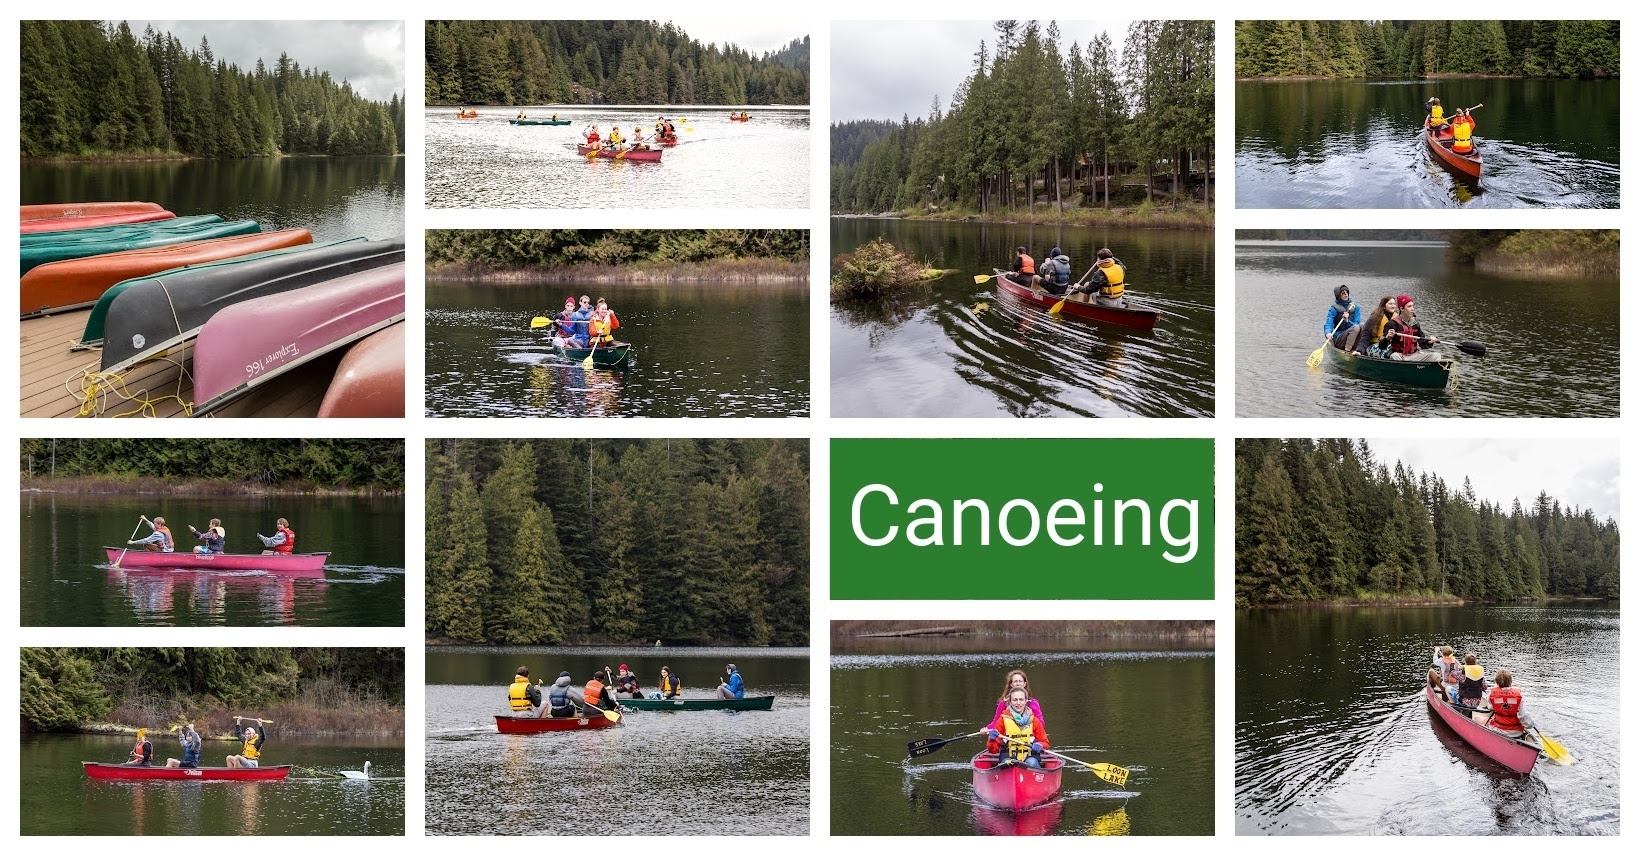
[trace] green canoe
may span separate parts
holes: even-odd
[[[774,695],[727,699],[709,698],[680,699],[619,699],[618,704],[634,710],[681,710],[685,711],[706,710],[771,710],[775,697]]]
[[[67,233],[57,232],[21,236],[21,275],[42,264],[130,250],[154,248],[179,243],[259,233],[260,225],[252,220],[225,222],[215,215],[203,215],[142,224],[104,227]],[[41,236],[56,237],[49,241],[28,241]]]
[[[1433,389],[1444,389],[1450,380],[1453,370],[1453,362],[1449,360],[1415,362],[1378,358],[1346,352],[1329,344],[1324,348],[1329,362],[1339,370],[1365,378]]]
[[[552,126],[571,125],[573,120],[563,119],[559,120],[547,119],[509,119],[509,123],[515,125],[545,125]]]
[[[576,362],[584,362],[590,354],[595,366],[605,368],[627,368],[630,364],[631,347],[629,343],[617,343],[611,347],[585,348],[565,348],[554,344],[554,354],[564,359]]]

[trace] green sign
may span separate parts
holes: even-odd
[[[831,441],[831,595],[832,599],[1005,600],[1094,599],[1213,599],[1213,441],[1209,439],[1008,439],[1003,441],[984,439],[835,439]]]

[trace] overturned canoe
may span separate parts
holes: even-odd
[[[504,734],[523,734],[603,728],[615,725],[614,721],[602,715],[558,718],[540,718],[533,716],[518,716],[495,715],[497,731]]]
[[[1500,731],[1484,723],[1490,711],[1462,707],[1437,696],[1436,691],[1425,685],[1426,702],[1452,730],[1467,743],[1487,757],[1516,773],[1526,775],[1532,771],[1541,750],[1537,744],[1525,738]]]
[[[90,762],[82,762],[85,772],[89,778],[104,780],[166,780],[189,781],[273,781],[286,779],[292,769],[291,765],[252,767],[203,767],[189,768],[157,766],[139,766]]]
[[[102,214],[79,216],[67,216],[23,221],[20,225],[20,234],[30,234],[46,232],[62,232],[116,225],[144,223],[172,219],[177,215],[168,211],[146,211],[115,214]]]
[[[694,699],[675,698],[671,699],[617,699],[620,705],[635,710],[663,710],[686,711],[711,710],[772,710],[775,695],[751,696],[743,698],[721,699],[716,698]]]
[[[597,157],[604,158],[657,162],[661,160],[662,153],[661,149],[628,150],[623,152],[619,152],[609,149],[597,149]],[[580,155],[587,156],[593,152],[593,148],[579,143],[576,148]]]
[[[277,251],[255,258],[196,266],[126,283],[107,309],[100,370],[106,373],[123,371],[147,359],[159,357],[172,347],[194,338],[212,317],[230,306],[257,298],[286,293],[367,270],[404,262],[404,240],[351,242],[293,251]]]
[[[51,232],[20,236],[21,276],[40,264],[111,253],[256,233],[261,231],[259,224],[252,220],[225,222],[215,215],[203,215],[199,217],[180,217],[154,223],[104,227],[66,232]]]
[[[1053,757],[1042,757],[1042,768],[1037,768],[1021,763],[1009,762],[998,766],[995,754],[987,752],[975,755],[971,760],[974,790],[979,799],[989,805],[1011,812],[1022,812],[1046,803],[1056,796],[1060,787],[1063,762]]]
[[[593,348],[567,348],[556,344],[553,346],[554,354],[560,358],[576,362],[583,362],[590,356],[595,366],[603,368],[625,368],[630,366],[631,346],[627,343],[617,343],[613,346]]]
[[[1474,146],[1468,154],[1456,153],[1451,147],[1453,136],[1450,123],[1439,128],[1431,127],[1430,120],[1426,118],[1424,126],[1424,136],[1429,148],[1437,161],[1450,170],[1472,181],[1478,181],[1482,175],[1483,161],[1478,145]]]
[[[1004,271],[994,269],[998,285],[1001,290],[1027,301],[1050,309],[1063,300],[1062,314],[1069,316],[1137,329],[1149,330],[1154,328],[1160,313],[1156,310],[1130,303],[1124,307],[1103,306],[1091,301],[1082,303],[1076,299],[1032,289],[1018,284],[1008,277]]]
[[[79,202],[20,205],[20,221],[59,218],[164,211],[163,206],[152,202],[127,201],[123,202]]]
[[[109,564],[125,568],[183,570],[262,571],[271,573],[312,571],[322,569],[329,557],[330,552],[277,554],[247,554],[180,552],[166,553],[105,546]]]
[[[1388,359],[1353,353],[1338,348],[1329,342],[1324,348],[1329,363],[1340,370],[1360,377],[1433,389],[1444,389],[1449,383],[1453,370],[1453,361],[1449,359],[1433,361],[1408,361]]]
[[[560,126],[572,124],[572,120],[564,119],[560,120],[550,119],[509,119],[509,124],[524,126]]]
[[[342,359],[320,405],[317,416],[323,418],[402,418],[405,414],[405,324],[401,321],[369,335],[352,345]]]
[[[226,306],[210,317],[199,331],[193,354],[195,416],[207,414],[247,392],[294,369],[340,349],[403,319],[405,312],[405,266],[403,261],[357,272],[295,290],[252,299]]]
[[[20,279],[20,315],[25,317],[94,304],[107,291],[123,281],[188,266],[312,243],[311,233],[305,229],[293,229],[200,241],[193,241],[146,249],[124,251],[43,264],[29,271]]]

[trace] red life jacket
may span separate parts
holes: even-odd
[[[1522,695],[1519,689],[1512,687],[1494,687],[1489,696],[1489,702],[1492,708],[1492,713],[1489,724],[1494,728],[1505,731],[1519,731],[1523,730],[1518,717],[1522,706]]]
[[[285,536],[285,542],[273,549],[276,554],[289,554],[294,551],[295,533],[290,529],[286,527],[279,527],[278,531]]]
[[[1019,272],[1028,275],[1035,275],[1035,266],[1034,259],[1028,255],[1020,254],[1019,258],[1019,262],[1021,266]]]
[[[1416,352],[1421,338],[1413,329],[1396,320],[1390,329],[1398,333],[1393,339],[1388,350],[1405,355],[1410,355]]]
[[[589,133],[586,138],[586,142],[588,146],[596,145],[600,140],[598,133]]]

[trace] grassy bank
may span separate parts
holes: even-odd
[[[1030,210],[999,211],[982,213],[966,209],[949,209],[933,212],[910,210],[892,213],[892,218],[912,220],[1034,225],[1096,226],[1100,227],[1194,231],[1211,231],[1214,226],[1214,209],[1197,205],[1182,205],[1176,209],[1169,205],[1147,203],[1132,207],[1096,208],[1068,208],[1062,213],[1052,206]],[[869,215],[838,215],[843,217]]]
[[[44,476],[31,477],[25,474],[21,479],[21,490],[44,493],[123,495],[211,496],[395,496],[404,494],[402,490],[388,490],[377,487],[326,487],[311,483],[293,482],[271,485],[223,479],[171,479],[142,476],[79,476],[52,478]]]
[[[1476,271],[1500,275],[1571,277],[1617,277],[1620,272],[1620,240],[1617,231],[1569,230],[1524,230],[1512,234],[1495,247],[1478,253],[1474,258]]]
[[[867,637],[951,636],[1008,638],[1123,639],[1189,639],[1212,640],[1216,634],[1213,621],[1147,621],[1125,620],[1101,621],[1025,621],[1003,620],[965,621],[886,621],[847,620],[832,622],[832,638]]]
[[[1348,607],[1403,607],[1426,606],[1465,606],[1472,602],[1454,595],[1427,594],[1395,595],[1365,593],[1354,597],[1326,600],[1260,604],[1252,608],[1263,609],[1290,609]],[[1238,602],[1237,607],[1247,608],[1247,604]]]
[[[405,710],[377,699],[370,699],[339,691],[308,691],[299,698],[253,710],[230,709],[215,699],[205,698],[185,701],[136,697],[124,699],[103,721],[85,724],[76,730],[87,733],[134,733],[137,728],[149,728],[151,739],[155,739],[173,724],[192,722],[205,740],[233,740],[233,716],[252,715],[270,720],[271,735],[316,735],[361,734],[401,735],[405,732]]]
[[[553,267],[499,267],[472,261],[453,262],[428,267],[428,276],[440,279],[495,284],[572,283],[629,284],[679,283],[761,284],[806,283],[810,279],[808,262],[771,259],[725,259],[707,262],[632,264],[615,267],[605,264],[582,264]]]

